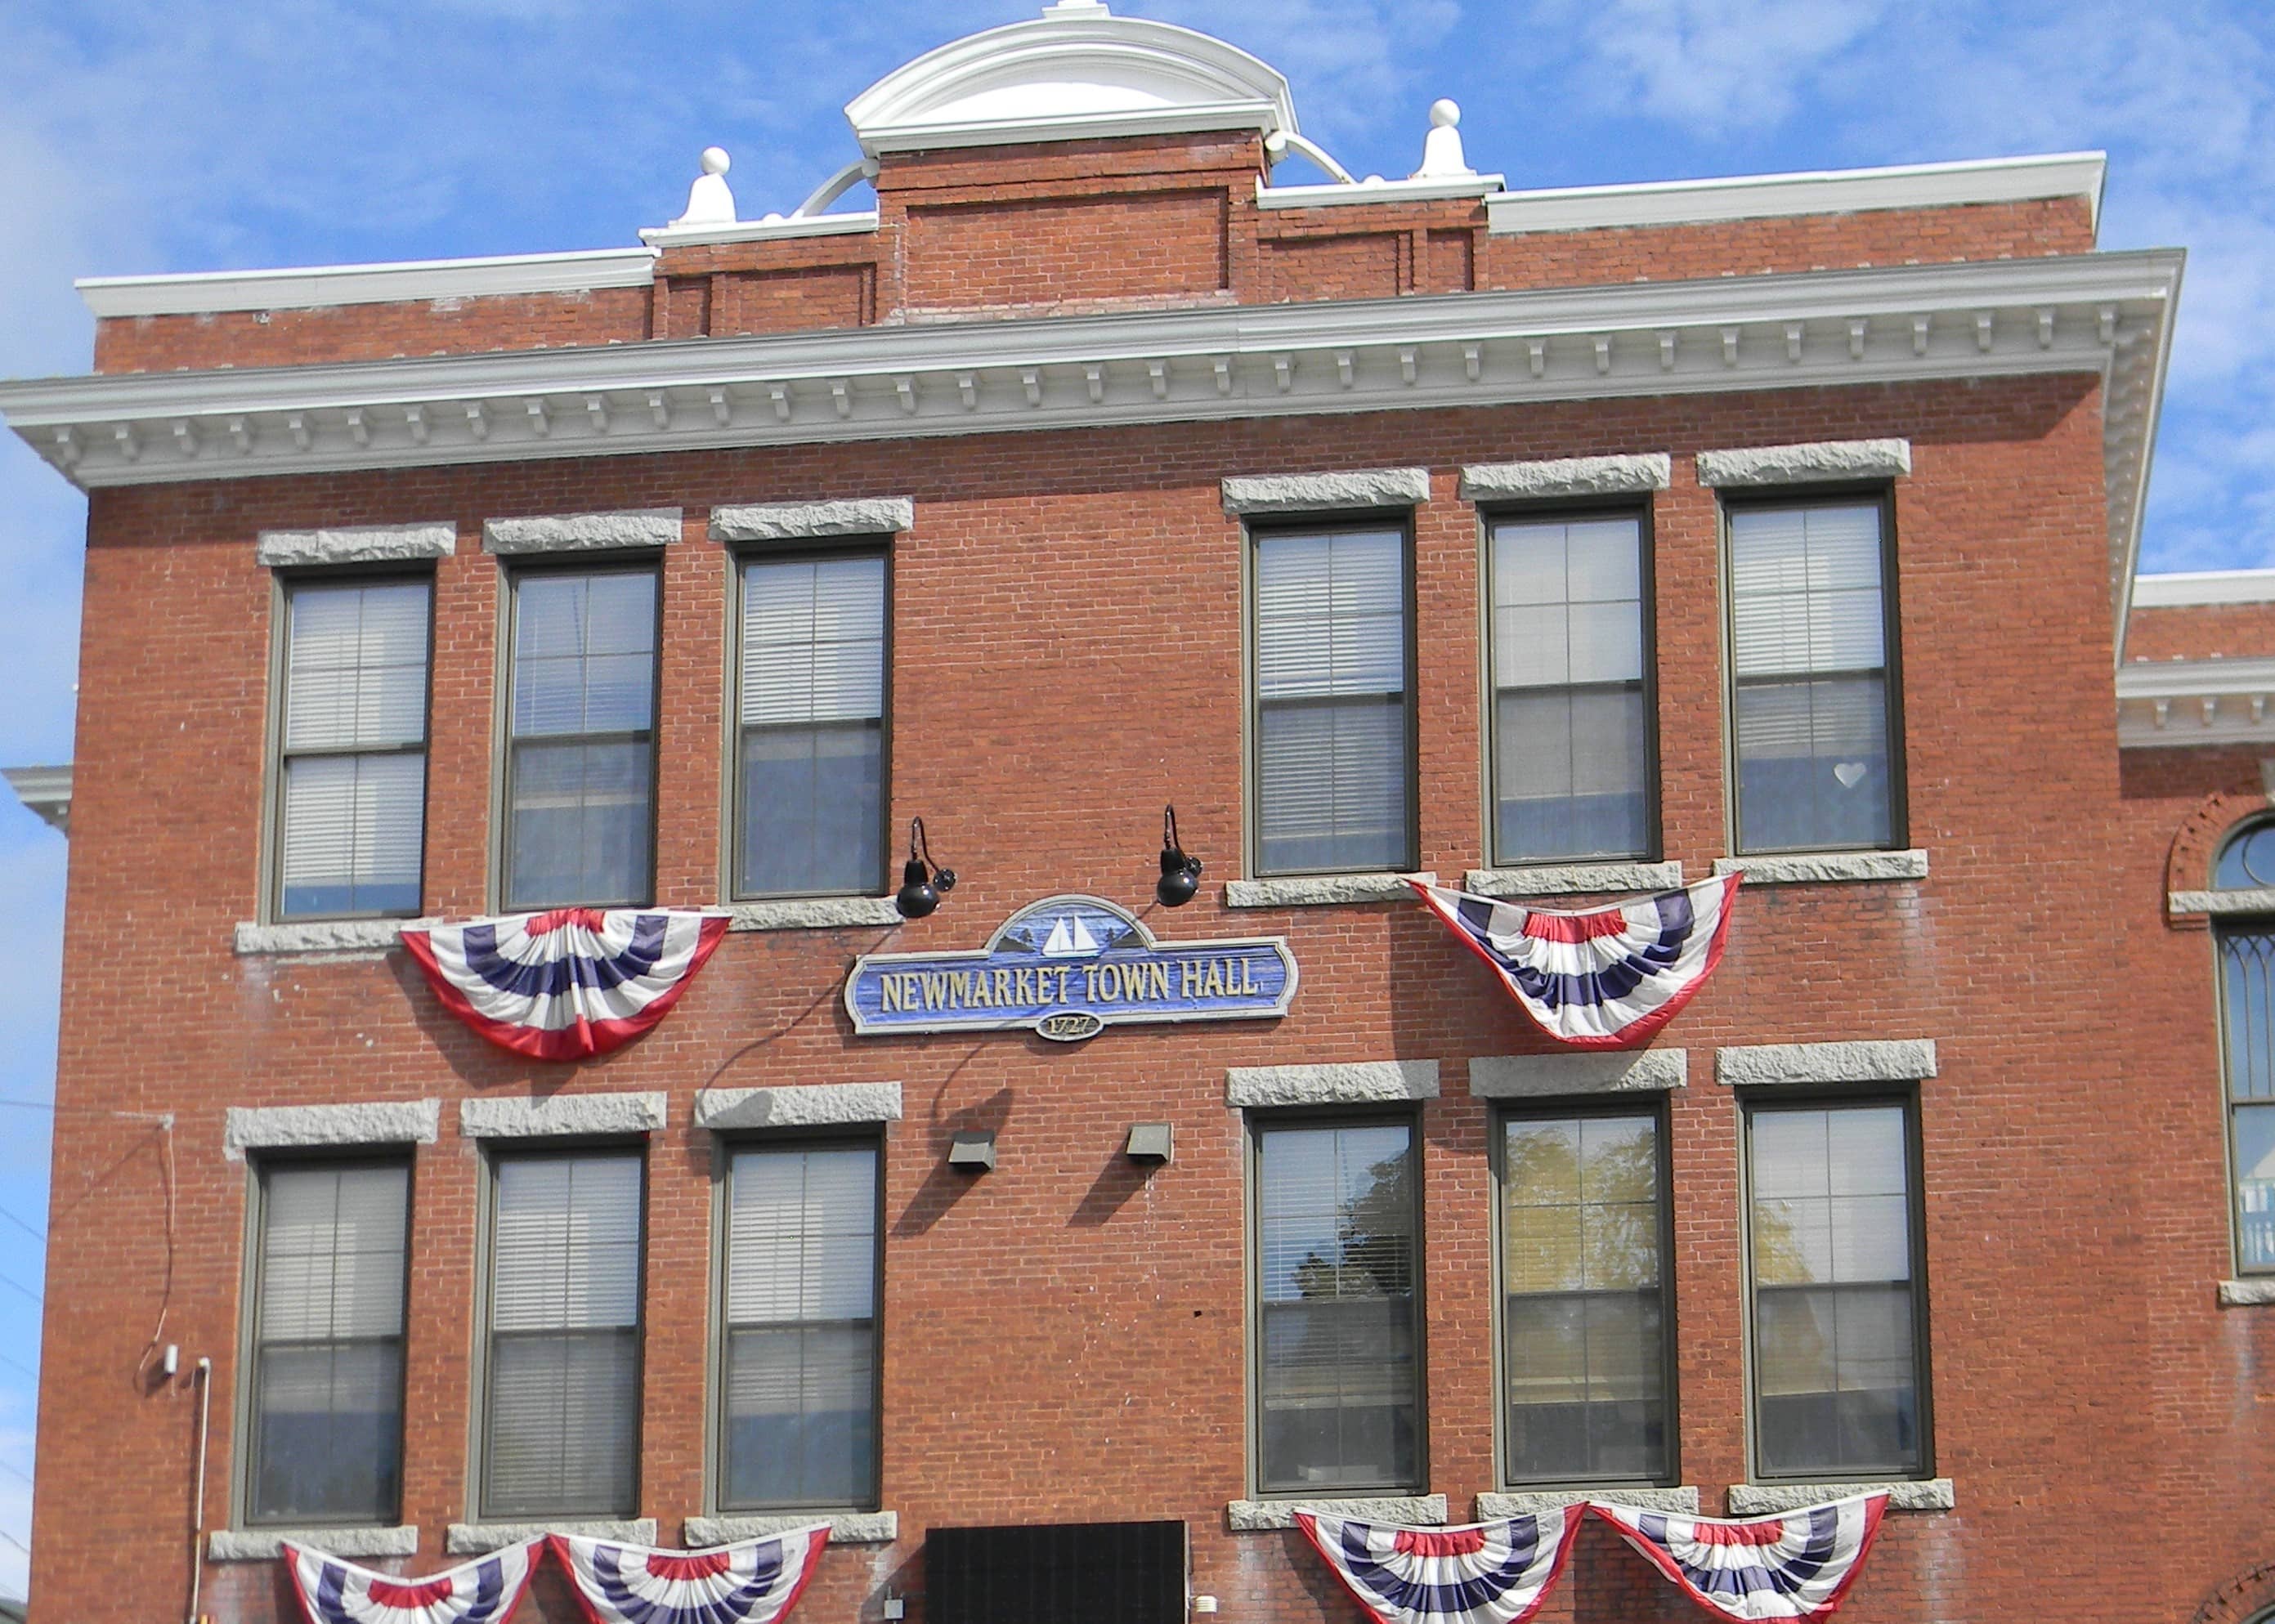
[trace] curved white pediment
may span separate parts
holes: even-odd
[[[1049,7],[1041,19],[992,29],[946,44],[889,73],[850,102],[845,110],[865,155],[899,150],[1213,129],[1253,129],[1268,134],[1298,128],[1285,76],[1245,52],[1200,33],[1165,23],[1112,16],[1104,6],[1075,0]]]

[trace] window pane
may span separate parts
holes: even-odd
[[[1496,859],[1505,861],[1640,855],[1647,849],[1648,742],[1643,691],[1644,654],[1639,521],[1632,518],[1501,523],[1493,532],[1494,597],[1492,646],[1496,706],[1493,762],[1497,800]]]
[[[1924,1463],[1915,1363],[1916,1288],[1911,1254],[1911,1192],[1905,1107],[1757,1109],[1750,1117],[1750,1246],[1755,1293],[1755,1370],[1761,1469],[1773,1474],[1913,1472]]]
[[[2239,1265],[2249,1269],[2275,1268],[2275,1106],[2258,1104],[2234,1108],[2233,1118]]]
[[[1665,1380],[1665,1313],[1661,1295],[1659,1134],[1652,1116],[1624,1115],[1512,1120],[1504,1126],[1502,1205],[1508,1472],[1513,1482],[1663,1476],[1668,1469]]]
[[[2240,931],[2223,933],[2220,939],[2225,1063],[2229,1096],[2235,1100],[2275,1099],[2275,934]]]
[[[268,1169],[262,1181],[259,1276],[255,1286],[252,1457],[248,1477],[253,1515],[261,1520],[391,1521],[398,1512],[402,1422],[402,1348],[409,1176],[405,1167],[341,1165]]]
[[[1402,695],[1383,699],[1264,706],[1259,714],[1259,865],[1267,872],[1398,868],[1409,861],[1408,770],[1410,755]]]
[[[514,751],[509,908],[527,909],[573,904],[604,905],[643,903],[650,889],[653,749],[647,742],[631,743],[520,744]]]
[[[744,895],[801,892],[865,892],[881,888],[886,877],[883,824],[883,735],[880,721],[746,729],[742,741],[742,831],[739,891]]]
[[[2275,888],[2275,821],[2259,823],[2232,837],[2222,849],[2215,866],[2213,883],[2218,888]]]
[[[1271,1129],[1260,1135],[1258,1150],[1259,1431],[1262,1478],[1266,1488],[1396,1486],[1411,1484],[1417,1469],[1420,1402],[1416,1377],[1413,1288],[1415,1207],[1410,1129],[1403,1125]]]
[[[416,913],[420,897],[426,757],[422,752],[375,755],[318,755],[289,759],[284,763],[280,913],[287,918],[355,913]]]
[[[491,1243],[488,1391],[485,1418],[485,1515],[528,1515],[631,1512],[637,1438],[642,1178],[637,1154],[502,1158],[495,1166]]]
[[[530,575],[516,580],[516,606],[513,730],[516,736],[646,730],[653,726],[656,576],[651,571],[591,576]]]
[[[421,583],[296,586],[288,598],[284,747],[287,752],[383,747],[423,743],[426,732],[427,691],[428,587]]]
[[[1260,535],[1256,543],[1259,867],[1266,872],[1399,867],[1411,860],[1408,804],[1411,748],[1406,717],[1407,643],[1404,536],[1396,531]]]
[[[1874,502],[1809,507],[1732,509],[1729,529],[1741,850],[1753,851],[1831,847],[1886,846],[1893,839],[1893,795],[1888,737],[1885,595],[1880,505]]]
[[[1740,684],[1736,691],[1736,724],[1740,780],[1741,846],[1748,850],[1886,845],[1892,837],[1893,812],[1884,676],[1871,676]]]

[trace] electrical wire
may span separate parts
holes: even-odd
[[[4,1275],[0,1275],[0,1286],[5,1286],[19,1293],[34,1303],[44,1306],[43,1298],[41,1294],[27,1288]]]
[[[43,1230],[38,1229],[4,1207],[0,1207],[0,1217],[15,1225],[37,1240],[43,1243],[48,1239]]]
[[[151,1362],[162,1344],[170,1311],[176,1264],[175,1167],[172,1135],[172,1118],[170,1113],[158,1120],[161,1152],[161,1177],[164,1200],[164,1265],[160,1308],[149,1341],[135,1363],[130,1384],[139,1392],[146,1386]]]
[[[0,1364],[4,1364],[17,1371],[36,1381],[39,1378],[36,1371],[5,1355],[0,1355]]]

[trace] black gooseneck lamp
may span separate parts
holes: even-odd
[[[933,865],[922,818],[911,819],[908,860],[903,870],[903,882],[895,897],[896,910],[906,919],[921,919],[935,912],[943,894],[952,890],[957,881],[954,871]]]
[[[1156,887],[1156,895],[1162,906],[1174,909],[1190,903],[1197,893],[1204,865],[1183,850],[1179,840],[1173,805],[1165,805],[1163,846],[1160,859],[1160,875]]]

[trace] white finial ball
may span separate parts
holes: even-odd
[[[1450,98],[1441,98],[1432,102],[1429,110],[1430,125],[1437,128],[1447,128],[1458,125],[1461,117],[1461,110],[1457,103]]]
[[[724,175],[730,168],[730,158],[726,150],[717,146],[705,147],[700,156],[700,166],[706,175]]]

